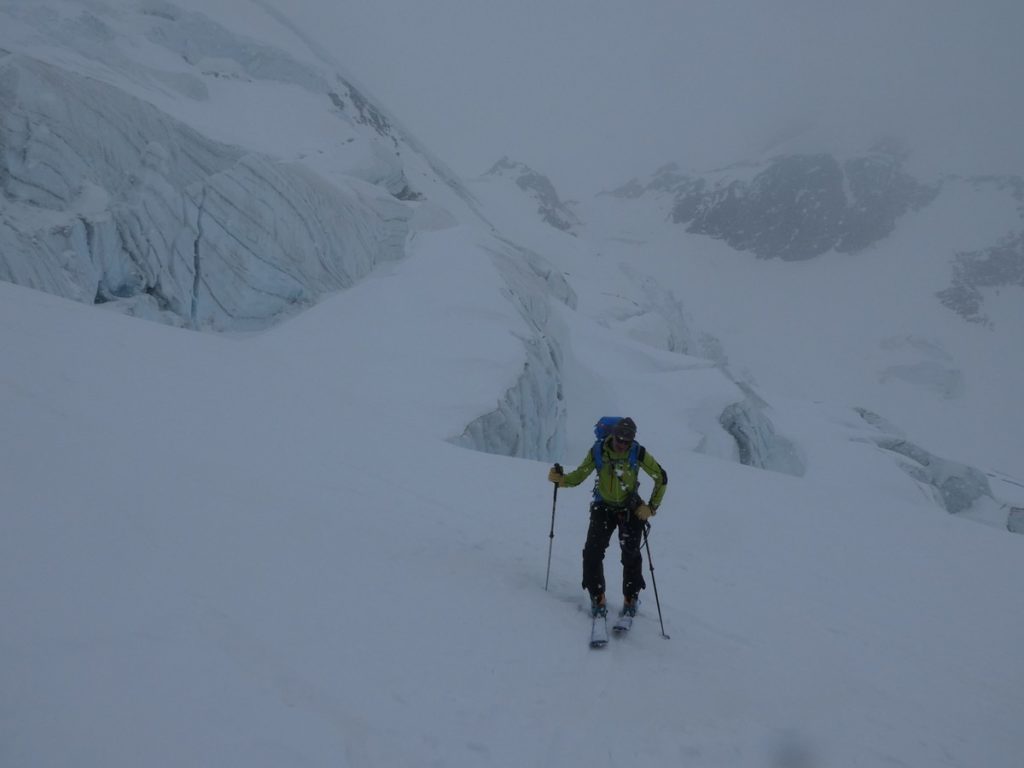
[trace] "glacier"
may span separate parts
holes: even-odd
[[[0,278],[78,301],[128,304],[131,313],[152,318],[168,317],[187,328],[222,330],[257,330],[368,274],[377,264],[401,258],[412,210],[355,177],[345,187],[329,184],[299,163],[281,161],[210,140],[143,101],[109,85],[12,53],[0,62],[0,180],[4,193],[0,217]]]
[[[692,419],[709,451],[721,453],[721,439],[709,432],[713,423],[734,442],[735,461],[800,477],[808,470],[803,449],[778,422],[749,371],[734,372],[728,343],[695,320],[688,301],[645,264],[619,259],[600,308],[580,307],[563,254],[573,251],[585,268],[605,226],[579,205],[563,201],[548,176],[504,156],[482,177],[492,190],[507,184],[499,205],[485,206],[381,107],[272,7],[267,13],[299,40],[289,49],[234,32],[212,18],[165,1],[118,10],[90,0],[81,3],[14,3],[5,11],[16,32],[0,53],[0,279],[120,312],[195,330],[234,333],[264,330],[405,258],[422,234],[467,226],[475,232],[469,245],[500,277],[498,295],[520,315],[519,352],[488,407],[449,433],[455,445],[503,455],[550,460],[562,457],[580,420],[566,396],[564,381],[572,342],[555,306],[586,312],[602,326],[652,350],[698,359],[715,368],[732,400]],[[647,183],[631,182],[611,194],[624,202],[659,196],[668,200],[667,219],[763,256],[802,259],[826,249],[857,253],[891,234],[899,218],[932,202],[938,190],[907,175],[900,149],[883,144],[861,158],[789,155],[696,178],[666,165]],[[1016,250],[963,256],[957,308],[977,309],[974,290],[1016,281]],[[882,371],[881,381],[900,380],[957,400],[968,386],[954,365],[897,362]],[[519,221],[491,220],[517,196],[550,234],[534,241]],[[957,512],[983,496],[965,468],[965,489],[951,503]],[[1002,179],[998,184],[1016,194],[1020,187]],[[939,492],[936,499],[948,509],[951,496]],[[631,242],[616,232],[606,244]],[[290,121],[288,108],[308,117]],[[287,108],[268,108],[278,98]]]
[[[497,396],[493,412],[482,411],[453,441],[472,448],[509,455],[547,457],[559,452],[564,416],[558,394],[557,354],[546,332],[546,303],[574,301],[566,281],[537,255],[510,242],[494,230],[460,182],[352,80],[341,75],[297,29],[298,44],[289,49],[229,30],[215,19],[168,2],[121,9],[94,2],[54,4],[14,3],[4,11],[12,41],[0,56],[0,279],[77,301],[193,330],[232,333],[262,331],[408,256],[411,242],[420,234],[471,224],[485,233],[471,245],[508,282],[501,295],[524,317],[520,371]],[[302,123],[288,120],[289,108],[304,116]],[[270,9],[279,31],[288,21]],[[269,93],[285,107],[261,100]]]

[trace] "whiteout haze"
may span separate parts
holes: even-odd
[[[302,30],[267,3],[6,3],[0,13],[0,404],[0,480],[0,762],[12,765],[401,765],[976,766],[1015,768],[1024,752],[1024,620],[1017,608],[1024,558],[1011,509],[1024,506],[1020,280],[1021,183],[1013,177],[924,177],[890,145],[844,150],[805,146],[717,172],[637,168],[632,183],[574,202],[513,156],[479,178],[460,179],[391,113]],[[587,489],[558,493],[550,588],[543,590],[553,503],[547,465],[575,466],[587,451],[595,418],[628,413],[672,479],[650,534],[668,640],[662,639],[649,589],[631,633],[592,653],[578,558],[586,527]],[[605,565],[614,593],[619,573],[613,546]]]

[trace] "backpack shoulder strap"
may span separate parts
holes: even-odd
[[[646,456],[646,449],[642,446],[634,442],[631,447],[628,459],[631,468],[636,469]],[[603,464],[603,440],[599,439],[594,443],[591,451],[596,470],[600,471]]]
[[[631,447],[629,455],[629,461],[631,468],[636,469],[641,461],[643,460],[646,454],[645,448],[634,441]]]

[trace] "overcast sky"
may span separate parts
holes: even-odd
[[[698,170],[749,158],[798,128],[814,127],[814,133],[849,147],[867,143],[877,134],[898,133],[911,140],[918,162],[942,160],[949,170],[968,172],[1024,171],[1024,52],[1024,3],[1019,0],[646,0],[294,0],[298,20],[329,48],[337,61],[461,176],[476,177],[505,153],[550,175],[562,192],[580,196],[617,184],[674,160]]]

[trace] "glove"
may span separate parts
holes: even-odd
[[[558,466],[550,468],[548,475],[548,480],[560,487],[564,487],[565,483],[564,475]]]
[[[640,504],[633,513],[640,521],[645,522],[657,513],[655,509],[645,504]]]

